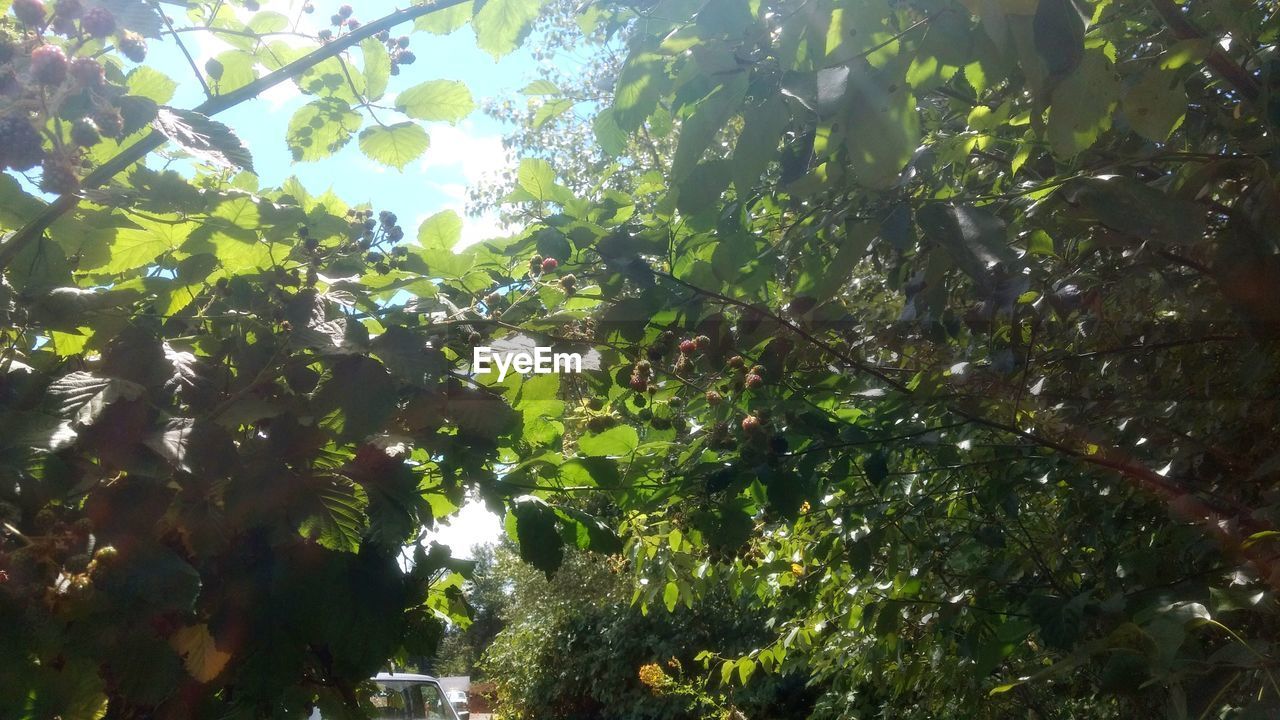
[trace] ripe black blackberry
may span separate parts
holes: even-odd
[[[101,87],[105,82],[105,74],[102,65],[95,59],[84,57],[72,59],[70,66],[70,74],[74,81],[85,87]]]
[[[118,46],[122,54],[130,60],[136,63],[140,63],[145,60],[147,52],[147,46],[143,37],[136,33],[130,31],[126,31],[121,35]]]
[[[94,7],[85,12],[81,20],[81,28],[83,32],[92,37],[99,38],[106,37],[116,30],[116,22],[114,16],[110,11],[102,7]]]
[[[73,164],[67,159],[51,155],[46,157],[42,163],[42,176],[39,186],[42,191],[55,194],[65,194],[75,192],[79,187],[79,181]]]
[[[58,0],[55,9],[55,14],[67,18],[76,18],[80,17],[84,10],[81,0]]]
[[[40,132],[28,121],[18,117],[0,118],[0,167],[5,167],[20,171],[29,170],[40,164],[44,156]]]
[[[114,138],[118,138],[122,135],[124,121],[119,109],[113,107],[109,107],[100,110],[93,115],[93,120],[98,128],[99,132],[104,136]]]
[[[95,123],[90,118],[83,118],[75,122],[71,130],[70,137],[75,144],[86,148],[91,147],[101,141],[101,136]]]

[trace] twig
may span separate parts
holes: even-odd
[[[160,15],[164,23],[174,38],[180,50],[188,62],[202,88],[206,98],[212,98],[213,94],[204,77],[187,48],[180,37],[176,33],[173,25],[170,19],[160,6],[158,0],[152,0],[151,4]]]

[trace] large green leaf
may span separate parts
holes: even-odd
[[[432,80],[413,86],[396,96],[396,108],[410,117],[428,121],[441,121],[456,123],[471,113],[475,105],[470,91],[464,83],[445,80]]]
[[[921,208],[917,214],[917,220],[926,237],[946,250],[966,273],[980,282],[985,282],[990,276],[990,266],[999,262],[1009,263],[1015,260],[1015,256],[1008,244],[1006,224],[997,217],[984,209],[971,206],[935,203]]]
[[[557,529],[558,517],[554,509],[539,498],[531,496],[522,496],[514,500],[507,518],[506,527],[508,535],[517,543],[521,558],[541,570],[550,578],[561,565],[563,558],[563,541]]]
[[[414,29],[438,35],[447,35],[463,27],[471,19],[473,12],[473,2],[467,1],[421,16],[414,21]],[[423,4],[423,0],[415,0],[414,5]]]
[[[1143,71],[1133,85],[1128,88],[1121,107],[1131,127],[1140,134],[1154,142],[1165,142],[1181,124],[1186,114],[1188,105],[1187,97],[1179,72],[1152,67]]]
[[[286,140],[295,161],[314,161],[330,156],[346,145],[361,124],[361,116],[350,108],[349,104],[337,98],[324,98],[307,104],[294,113],[289,122]]]
[[[477,37],[477,45],[497,59],[515,50],[528,32],[533,21],[537,16],[545,0],[480,0],[471,23]]]
[[[688,178],[719,132],[723,130],[732,116],[738,112],[747,89],[748,79],[744,73],[738,73],[695,104],[681,125],[678,144],[672,161],[670,173],[672,182],[677,184]]]
[[[240,168],[253,172],[252,159],[247,149],[235,133],[225,124],[211,119],[195,111],[162,108],[158,111],[155,121],[156,128],[163,134],[199,160],[228,169]]]
[[[1048,138],[1055,153],[1063,157],[1070,157],[1092,146],[1112,124],[1111,114],[1119,95],[1119,88],[1111,62],[1101,50],[1094,49],[1087,52],[1082,62],[1053,91],[1053,102],[1048,121]]]
[[[376,125],[365,129],[359,136],[359,146],[363,153],[370,158],[382,164],[401,169],[424,153],[429,145],[429,137],[422,127],[410,120],[389,126]]]

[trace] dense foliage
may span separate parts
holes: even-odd
[[[674,613],[650,612],[631,602],[631,589],[620,558],[605,560],[575,551],[567,557],[561,570],[550,580],[519,560],[513,551],[501,546],[490,576],[504,578],[507,589],[500,611],[503,628],[485,649],[482,667],[486,676],[495,679],[503,717],[584,720],[596,718],[638,719],[737,718],[807,718],[816,693],[805,688],[806,677],[797,674],[769,678],[748,688],[718,688],[707,681],[696,658],[706,647],[719,647],[728,652],[746,653],[768,639],[763,613],[743,599],[715,590],[691,608],[677,608]]]
[[[354,139],[369,156],[399,167],[427,147],[416,120],[457,118],[472,106],[465,89],[428,80],[395,95],[404,122],[358,128],[406,57],[377,33],[415,17],[425,32],[472,24],[480,47],[500,55],[521,41],[540,6],[523,0],[412,8],[361,26],[338,14],[329,37],[278,43],[262,34],[281,20],[206,2],[181,3],[192,25],[246,39],[208,74],[210,98],[198,113],[164,108],[168,85],[138,61],[141,40],[167,32],[155,5],[114,0],[47,8],[34,0],[4,0],[4,56],[4,164],[61,196],[48,205],[11,174],[0,179],[4,282],[3,433],[0,711],[19,717],[275,716],[319,702],[356,711],[355,685],[387,658],[434,644],[442,615],[460,611],[458,564],[424,550],[406,573],[396,562],[402,544],[473,491],[502,511],[521,558],[551,576],[572,546],[622,555],[641,615],[748,602],[770,634],[749,650],[728,643],[700,654],[713,686],[747,686],[799,673],[824,690],[815,717],[1270,717],[1280,703],[1275,645],[1279,327],[1277,16],[1273,2],[1148,0],[722,0],[584,4],[578,19],[585,37],[626,50],[611,93],[561,104],[550,81],[538,97],[588,117],[600,151],[629,173],[622,185],[584,183],[565,146],[530,136],[505,204],[520,233],[454,253],[462,222],[447,210],[424,221],[414,242],[393,214],[289,186],[258,188],[234,133],[206,116],[284,80],[313,95],[285,138],[300,161],[321,158]],[[598,368],[578,376],[469,374],[470,347],[502,341],[593,351]],[[186,161],[184,177],[133,163],[167,140]],[[102,6],[118,26],[98,34]]]

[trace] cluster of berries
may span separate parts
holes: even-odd
[[[653,374],[652,364],[646,360],[640,360],[634,365],[629,382],[630,387],[637,392],[647,392],[651,394],[657,391],[657,386],[652,384]]]
[[[536,254],[530,258],[529,267],[530,275],[540,275],[544,273],[549,273],[558,268],[559,262],[555,257],[546,257]]]
[[[116,46],[124,56],[134,62],[142,62],[146,56],[147,48],[145,40],[139,34],[126,30],[118,31],[116,17],[105,7],[97,6],[86,9],[80,0],[58,0],[51,18],[43,0],[13,0],[13,14],[29,29],[41,30],[47,27],[57,34],[70,38],[85,39],[104,39],[116,33]]]
[[[39,187],[46,192],[60,194],[77,192],[86,150],[106,137],[119,139],[125,131],[125,121],[119,105],[125,89],[108,81],[103,64],[91,56],[74,57],[47,34],[64,36],[72,42],[66,47],[81,48],[89,40],[103,40],[114,35],[117,51],[137,63],[146,58],[146,42],[140,35],[120,27],[115,16],[104,6],[85,7],[83,0],[58,0],[50,11],[43,0],[13,0],[12,9],[24,32],[14,37],[0,29],[0,170],[30,171],[38,166],[42,169]],[[46,152],[42,128],[52,116],[71,120],[69,142]]]

